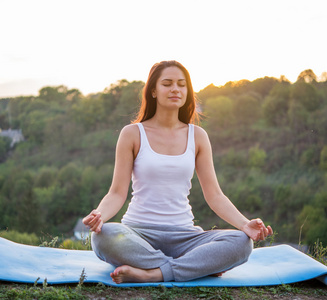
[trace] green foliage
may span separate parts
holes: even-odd
[[[67,87],[60,85],[62,86],[52,87],[45,87],[39,90],[39,97],[43,100],[47,102],[62,102],[66,100],[67,91]]]
[[[222,159],[222,165],[229,166],[231,166],[235,168],[243,168],[247,164],[245,155],[243,153],[237,152],[233,149],[232,149],[226,153]]]
[[[326,214],[319,207],[315,207],[310,205],[305,205],[301,213],[298,217],[298,223],[304,224],[303,229],[303,239],[310,244],[313,244],[318,238],[324,241],[324,245],[326,246],[326,237],[327,239],[326,233],[327,227]]]
[[[259,148],[259,145],[254,146],[256,147],[252,147],[249,149],[248,166],[251,168],[261,168],[264,166],[267,155],[265,151],[265,150]]]
[[[224,300],[231,299],[253,299],[257,300],[266,299],[275,299],[294,298],[298,299],[307,298],[321,299],[326,297],[327,293],[326,288],[316,280],[285,285],[262,287],[243,287],[239,288],[227,287],[199,287],[179,288],[177,287],[167,288],[163,286],[153,287],[149,287],[123,288],[107,286],[100,282],[96,284],[84,284],[80,286],[75,284],[65,285],[49,286],[45,280],[41,285],[8,284],[5,283],[0,286],[0,294],[3,299],[77,299],[81,300],[86,299],[165,299],[178,300],[185,299],[189,300],[202,299],[220,299]]]
[[[322,150],[321,149],[320,158],[320,168],[326,171],[327,171],[327,146],[324,146]]]
[[[5,160],[6,155],[8,152],[10,148],[10,145],[11,141],[8,137],[4,137],[0,136],[0,162]]]
[[[319,108],[320,103],[320,99],[319,98],[318,93],[314,85],[307,83],[303,81],[299,81],[293,85],[291,91],[291,98],[302,105],[308,111],[313,111]]]
[[[68,249],[73,250],[91,250],[90,238],[88,236],[87,238],[84,242],[84,240],[80,241],[70,239],[66,239],[61,243],[60,248]]]
[[[253,94],[247,93],[249,94],[242,95],[236,98],[234,102],[235,102],[233,109],[234,116],[236,123],[242,126],[246,125],[250,125],[257,121],[259,118],[261,113],[261,109],[260,98]]]
[[[323,264],[327,265],[327,249],[326,245],[325,248],[322,243],[322,242],[318,241],[320,240],[318,239],[311,248],[310,251],[311,256],[318,261]]]
[[[269,94],[265,99],[262,108],[264,117],[268,125],[275,126],[279,126],[287,124],[287,112],[289,107],[289,103],[290,85],[283,83],[280,84],[276,84],[271,90]]]
[[[318,146],[314,145],[313,145],[304,150],[303,153],[301,155],[300,161],[302,165],[309,167],[315,166],[316,167],[319,163],[319,158],[320,150]],[[320,160],[321,162],[321,159]]]
[[[11,241],[23,244],[32,245],[39,245],[39,239],[35,233],[24,233],[13,230],[8,230],[3,231],[0,231],[0,237],[7,239]]]
[[[89,299],[88,295],[83,295],[79,289],[68,287],[60,287],[48,286],[45,279],[42,287],[38,287],[37,285],[33,286],[23,285],[12,285],[6,288],[1,287],[0,291],[1,295],[1,298],[6,299],[32,299],[46,299],[50,300],[65,299],[73,299],[78,300]]]
[[[297,218],[297,224],[300,225],[301,223],[302,233],[303,239],[308,243],[312,245],[318,240],[319,240],[325,248],[327,245],[327,193],[324,189],[323,191],[316,193],[312,203],[307,203],[303,208],[301,212]]]
[[[313,69],[308,69],[303,71],[298,75],[297,80],[297,81],[309,83],[318,81],[317,80],[317,77],[313,71],[311,70]]]
[[[308,121],[309,113],[302,104],[294,100],[292,100],[289,107],[288,114],[289,123],[290,127],[296,135],[297,134],[303,134],[308,128]]]
[[[323,82],[317,82],[311,72],[304,72],[293,85],[284,78],[279,79],[267,77],[252,81],[244,80],[227,83],[222,87],[209,86],[197,94],[205,117],[203,124],[212,142],[214,162],[221,187],[225,193],[248,218],[261,217],[278,231],[278,242],[298,242],[300,227],[303,242],[313,244],[318,238],[325,246],[326,240],[326,196],[324,192],[327,182],[327,85]],[[61,244],[70,247],[77,247],[74,241],[63,238],[73,236],[72,230],[77,220],[96,207],[109,188],[112,178],[116,144],[120,129],[134,119],[144,82],[122,80],[111,85],[101,93],[84,96],[77,90],[69,90],[63,86],[41,88],[38,97],[19,97],[0,100],[0,125],[24,130],[26,141],[18,144],[8,152],[8,143],[0,142],[0,228],[39,234],[45,232],[53,236],[63,236]],[[190,199],[197,224],[207,229],[217,226],[221,228],[229,226],[213,214],[204,200],[200,185],[195,174]],[[129,196],[122,210],[112,220],[119,221],[130,200]]]
[[[223,96],[217,96],[219,97],[215,97],[207,99],[205,106],[205,109],[204,114],[208,119],[209,124],[208,125],[209,127],[214,126],[218,126],[218,128],[224,129],[230,127],[233,122],[233,103],[231,99],[227,97]]]

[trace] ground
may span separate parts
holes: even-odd
[[[0,299],[82,299],[103,300],[116,299],[114,300],[131,299],[137,300],[168,299],[185,299],[189,300],[198,299],[258,299],[294,299],[298,300],[321,299],[327,299],[327,286],[317,280],[304,281],[306,282],[287,285],[264,287],[216,288],[199,287],[189,288],[144,287],[142,288],[125,288],[109,287],[102,284],[57,285],[51,286],[46,284],[40,285],[31,285],[11,283],[4,282],[0,283]]]

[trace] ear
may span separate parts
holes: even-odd
[[[152,97],[155,98],[156,98],[156,90],[154,88],[152,91]]]

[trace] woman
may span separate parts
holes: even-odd
[[[241,214],[223,193],[218,183],[213,165],[211,145],[206,132],[201,128],[193,124],[197,116],[195,99],[189,73],[181,64],[175,61],[164,61],[153,66],[143,91],[142,105],[137,119],[134,123],[123,128],[117,143],[115,168],[112,183],[108,193],[102,200],[97,208],[82,220],[92,231],[92,247],[99,258],[117,267],[110,275],[115,283],[134,282],[185,281],[209,275],[220,275],[227,270],[246,262],[252,250],[252,240],[263,240],[272,233],[271,227],[267,226],[259,219],[249,220]],[[193,216],[188,197],[195,168],[206,201],[212,210],[220,217],[239,230],[214,230],[206,231],[193,224]],[[127,211],[122,219],[122,223],[105,223],[115,215],[122,208],[127,196],[131,175],[133,184],[133,197]]]

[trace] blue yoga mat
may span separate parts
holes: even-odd
[[[117,285],[111,280],[110,273],[114,270],[113,266],[102,261],[97,258],[93,251],[69,250],[31,246],[15,243],[0,237],[0,280],[5,281],[27,283],[33,283],[37,282],[41,284],[46,280],[50,284],[78,283],[83,271],[86,276],[84,282],[93,283],[101,282],[110,286],[130,287],[145,286],[154,286],[163,285],[167,287],[218,286],[232,287],[245,286],[261,286],[287,284],[317,278],[327,285],[327,267],[299,251],[287,245],[282,245],[270,247],[266,247],[254,249],[247,263],[237,267],[225,273],[220,277],[206,277],[186,282],[135,283],[126,283]]]

